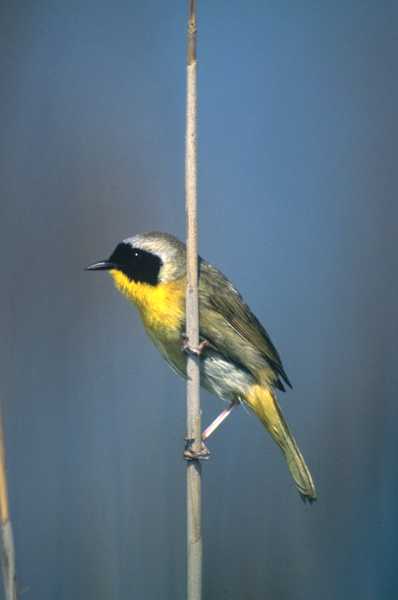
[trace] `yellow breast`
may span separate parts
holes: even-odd
[[[143,321],[146,328],[160,335],[163,333],[165,335],[172,334],[180,330],[181,325],[185,317],[185,291],[186,287],[185,278],[178,279],[172,282],[160,284],[153,286],[148,284],[131,281],[122,273],[117,270],[111,270],[110,273],[114,280],[116,287],[130,300],[137,306]]]

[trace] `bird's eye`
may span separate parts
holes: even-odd
[[[134,251],[134,257],[138,257],[139,256],[139,252],[138,251]]]

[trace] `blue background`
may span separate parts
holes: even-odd
[[[312,507],[301,504],[280,454],[256,420],[239,409],[210,442],[212,459],[204,468],[204,597],[208,600],[397,598],[397,352],[397,119],[398,89],[396,73],[398,9],[395,2],[199,2],[200,176],[200,252],[233,280],[271,334],[295,388],[281,398],[282,406],[315,477],[320,501]],[[107,256],[122,237],[157,228],[184,237],[185,2],[37,1],[33,3],[2,2],[0,9],[0,232],[2,284],[0,299],[0,394],[5,420],[11,509],[15,530],[18,578],[32,600],[177,599],[185,594],[185,466],[181,457],[185,427],[185,389],[149,342],[134,310],[117,294],[107,276],[83,272],[84,265]],[[220,411],[220,401],[203,393],[204,424]]]

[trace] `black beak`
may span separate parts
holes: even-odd
[[[85,270],[89,271],[98,270],[109,270],[117,268],[115,264],[111,262],[107,261],[100,261],[86,267]]]

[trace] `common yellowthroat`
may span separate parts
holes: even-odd
[[[293,479],[302,498],[311,502],[316,500],[316,490],[311,474],[282,414],[276,398],[276,389],[284,391],[286,385],[291,387],[279,355],[268,334],[231,282],[218,269],[199,257],[199,295],[200,337],[203,349],[199,357],[202,384],[206,389],[228,402],[228,406],[204,432],[202,438],[206,440],[239,403],[244,403],[258,417],[282,451]],[[170,234],[151,232],[128,238],[118,244],[109,259],[89,265],[88,270],[105,270],[110,273],[116,286],[138,309],[147,333],[173,369],[182,376],[186,376],[187,353],[184,349],[186,274],[186,246]]]

